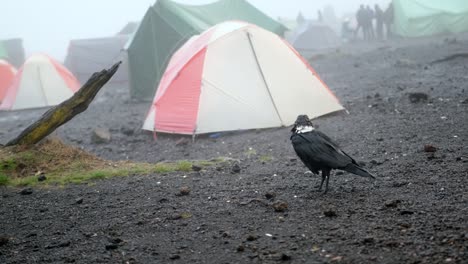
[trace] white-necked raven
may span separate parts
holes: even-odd
[[[326,135],[321,132],[316,130],[307,115],[299,115],[296,120],[292,130],[292,134],[290,138],[295,151],[298,156],[305,165],[315,174],[319,174],[320,170],[322,173],[322,179],[319,190],[321,189],[326,178],[325,194],[328,190],[329,178],[332,169],[340,169],[364,177],[375,178],[374,176],[359,166],[356,161],[342,150]]]

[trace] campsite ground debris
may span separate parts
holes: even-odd
[[[185,186],[183,187],[181,187],[179,191],[178,195],[183,196],[189,195],[191,191],[189,187]]]
[[[175,145],[178,146],[185,146],[189,144],[190,142],[190,140],[188,138],[184,137],[181,138],[175,142]]]
[[[265,198],[269,200],[274,199],[276,197],[276,193],[271,191],[269,191],[265,193]]]
[[[97,128],[92,131],[91,142],[95,144],[99,144],[106,143],[110,142],[111,138],[111,132],[106,128]]]
[[[82,204],[84,200],[81,196],[79,199],[78,197],[75,201],[75,204]]]
[[[427,145],[424,145],[424,151],[430,153],[436,152],[437,150],[438,149],[434,146],[429,144],[425,144]]]
[[[288,204],[286,202],[282,201],[278,201],[272,204],[273,207],[276,212],[286,212],[284,211],[288,210]]]
[[[31,188],[26,188],[22,189],[19,193],[22,195],[29,195],[33,193],[33,189]]]
[[[194,164],[192,166],[192,170],[196,172],[203,170],[202,169],[202,167]]]
[[[333,210],[331,209],[327,209],[329,210],[326,210],[323,212],[324,216],[329,217],[337,217],[337,213]]]
[[[241,172],[241,168],[239,164],[237,163],[236,163],[232,166],[231,171],[232,173],[236,174]]]
[[[44,173],[40,173],[42,174],[39,174],[37,180],[40,182],[47,180],[47,178],[45,174]]]
[[[8,244],[9,240],[9,238],[5,236],[0,236],[0,247],[5,245]]]
[[[429,98],[428,94],[421,92],[410,92],[412,93],[408,93],[408,97],[411,103],[416,103],[427,102]]]

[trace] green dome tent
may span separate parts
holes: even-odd
[[[130,85],[130,93],[133,98],[143,100],[152,100],[157,86],[173,53],[192,36],[200,33],[214,25],[229,20],[242,20],[256,25],[282,36],[286,29],[283,25],[268,16],[244,0],[222,0],[204,5],[184,5],[168,0],[158,0],[146,13],[137,30],[127,44],[126,49],[128,54]]]
[[[429,36],[444,33],[458,33],[468,31],[468,0],[447,0],[443,1],[439,0],[393,0],[395,20],[394,23],[394,30],[396,34],[406,37],[414,37]]]

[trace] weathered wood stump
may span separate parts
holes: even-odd
[[[122,62],[118,62],[109,69],[94,73],[91,77],[72,97],[51,109],[46,112],[41,118],[22,131],[18,136],[7,143],[6,146],[21,145],[32,145],[37,143],[49,135],[59,127],[67,122],[80,113],[86,110],[101,88],[108,82],[118,69],[121,63]]]

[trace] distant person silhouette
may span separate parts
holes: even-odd
[[[376,4],[375,7],[375,11],[376,27],[376,31],[378,39],[381,40],[383,39],[383,33],[384,19],[385,19],[383,10],[380,8],[378,4]]]
[[[394,21],[394,12],[393,3],[390,3],[387,9],[385,10],[384,15],[384,20],[386,31],[386,35],[387,39],[391,39],[393,37],[392,28]]]
[[[356,12],[356,16],[357,26],[355,30],[355,37],[357,37],[359,33],[359,30],[362,30],[363,34],[363,38],[366,39],[368,38],[367,33],[366,29],[365,31],[366,12],[364,5],[360,5],[360,7],[358,11]]]

